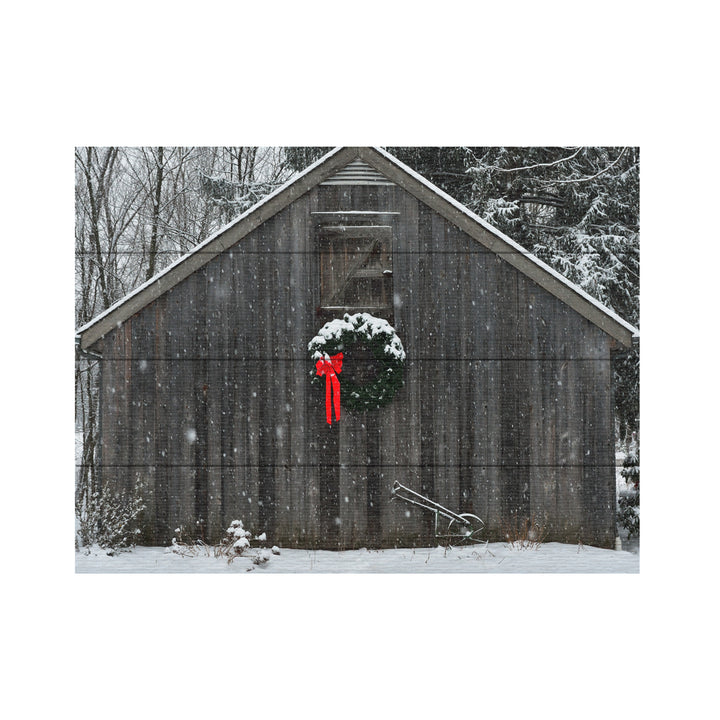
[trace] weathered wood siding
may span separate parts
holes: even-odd
[[[432,515],[390,498],[395,479],[450,507],[484,517],[490,539],[499,539],[511,518],[535,516],[548,529],[547,539],[610,546],[614,540],[615,495],[609,338],[606,334],[398,186],[319,186],[309,191],[102,339],[102,479],[107,487],[122,490],[144,482],[148,501],[145,543],[168,543],[175,527],[200,528],[209,541],[218,538],[234,518],[280,545],[329,548],[432,543]],[[383,223],[393,226],[393,322],[407,352],[406,384],[389,406],[368,413],[343,412],[340,423],[327,426],[323,392],[312,386],[307,344],[325,321],[319,315],[317,212],[384,211]]]

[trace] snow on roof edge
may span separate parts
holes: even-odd
[[[374,146],[372,149],[397,166],[436,194],[440,196],[472,220],[505,242],[518,252],[563,283],[597,308],[631,332],[634,337],[639,337],[639,330],[605,305],[530,252],[504,233],[477,215],[461,203],[408,166],[380,147]]]
[[[133,297],[152,285],[190,257],[198,252],[210,243],[285,190],[288,187],[342,150],[343,146],[338,146],[320,158],[303,170],[295,173],[287,181],[249,208],[244,212],[204,240],[199,243],[189,251],[148,280],[125,295],[84,325],[76,330],[75,335],[76,339],[100,321],[116,310]]]

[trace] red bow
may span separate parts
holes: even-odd
[[[336,374],[341,372],[342,367],[343,353],[339,353],[331,357],[326,355],[316,363],[317,375],[326,377],[326,419],[330,425],[332,421],[331,395],[334,395],[335,417],[338,422],[340,418],[340,384]]]

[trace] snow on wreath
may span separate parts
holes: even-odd
[[[342,319],[335,319],[326,323],[308,345],[308,350],[314,363],[313,380],[314,384],[321,384],[324,376],[326,392],[326,419],[329,424],[332,420],[332,408],[334,407],[336,420],[340,419],[340,405],[349,410],[361,410],[376,409],[390,402],[403,384],[404,368],[406,355],[402,343],[390,323],[367,313],[358,313],[353,315],[345,314]],[[356,349],[365,349],[373,356],[373,377],[362,383],[357,382],[351,377],[343,377],[341,395],[338,374],[342,373],[342,364],[346,353],[351,361]]]

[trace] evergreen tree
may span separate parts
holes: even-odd
[[[618,523],[626,529],[629,537],[638,537],[640,530],[640,498],[639,477],[640,473],[639,460],[639,451],[634,433],[628,453],[623,462],[623,467],[620,471],[629,489],[622,493],[618,501]]]
[[[285,159],[289,167],[296,172],[302,171],[331,150],[331,147],[297,147],[293,146],[284,148]]]
[[[639,322],[639,154],[638,148],[605,148],[599,147],[553,148],[532,147],[528,148],[488,148],[479,158],[473,151],[467,171],[474,181],[470,208],[634,325]]]
[[[458,147],[388,147],[387,151],[452,197],[464,204],[468,204],[472,200],[473,180],[467,171],[468,159],[471,152],[468,148]]]

